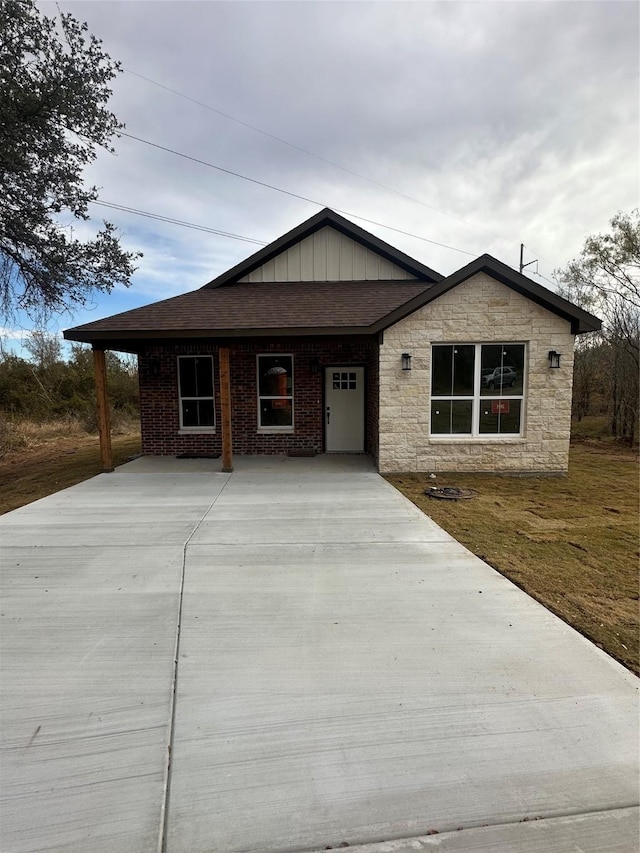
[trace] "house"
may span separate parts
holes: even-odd
[[[104,349],[138,354],[143,454],[158,455],[222,455],[225,468],[232,468],[232,454],[370,453],[381,472],[408,471],[566,472],[568,463],[574,336],[600,328],[600,320],[486,254],[445,277],[326,208],[200,289],[67,330],[65,339],[90,343],[94,350],[104,466],[110,468],[110,445],[104,373]]]

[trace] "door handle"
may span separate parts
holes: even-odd
[[[326,408],[327,424],[331,423],[330,422],[330,408],[328,405]]]

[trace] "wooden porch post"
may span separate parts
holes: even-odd
[[[230,377],[229,354],[229,347],[223,347],[219,348],[220,382],[221,414],[222,458],[222,471],[228,473],[234,472],[233,471],[231,411]]]
[[[104,350],[93,349],[94,368],[97,405],[99,437],[103,472],[113,472],[110,420],[107,387],[105,354]]]

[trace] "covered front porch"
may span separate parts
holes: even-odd
[[[323,453],[370,454],[377,461],[378,443],[378,336],[338,336],[337,337],[158,340],[137,342],[140,396],[140,413],[143,456],[221,458],[222,471],[233,471],[235,455],[312,456]],[[94,349],[103,469],[112,469],[110,439],[108,387],[103,350]]]

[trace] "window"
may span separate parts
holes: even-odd
[[[273,430],[293,430],[293,355],[257,355],[258,414],[258,428]]]
[[[432,346],[431,375],[431,435],[497,436],[521,434],[524,401],[525,344],[499,343],[495,344],[452,344]]]
[[[182,430],[197,431],[212,431],[215,427],[214,393],[213,386],[213,356],[178,356],[179,395],[180,399],[180,426]]]
[[[332,384],[333,390],[357,390],[356,372],[349,372],[341,371],[339,372],[333,372],[332,377]]]

